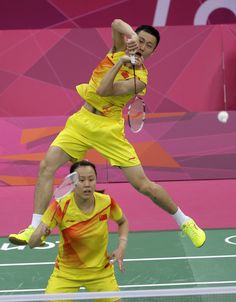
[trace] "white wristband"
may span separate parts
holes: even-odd
[[[128,241],[128,238],[126,237],[119,237],[119,240],[122,240],[126,242]]]

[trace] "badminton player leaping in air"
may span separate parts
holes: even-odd
[[[124,121],[122,117],[122,110],[125,104],[137,93],[141,95],[145,94],[147,81],[147,71],[143,63],[156,49],[160,39],[159,32],[151,26],[140,26],[134,31],[131,26],[119,19],[112,21],[112,29],[113,47],[94,70],[88,84],[80,84],[76,88],[84,103],[81,109],[69,118],[64,128],[52,143],[46,155],[45,159],[41,161],[35,196],[34,212],[31,225],[26,229],[18,234],[11,234],[8,239],[15,244],[27,244],[31,235],[40,222],[41,216],[46,209],[52,196],[53,180],[56,170],[69,161],[80,160],[84,157],[87,150],[93,148],[109,160],[112,166],[120,167],[124,175],[131,185],[141,193],[147,196],[156,204],[172,216],[182,230],[191,240],[195,247],[201,247],[206,239],[205,232],[198,227],[193,219],[185,215],[168,194],[161,186],[149,180],[145,174],[138,157],[133,147],[124,136]],[[139,54],[135,58],[135,70],[136,80],[134,86],[134,74],[131,61],[133,53]]]

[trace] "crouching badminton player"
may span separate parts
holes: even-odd
[[[97,174],[95,165],[88,161],[80,161],[72,165],[70,172],[78,172],[78,182],[73,191],[59,200],[54,200],[44,214],[40,224],[32,235],[29,241],[29,246],[32,248],[41,244],[42,237],[49,235],[51,229],[56,226],[59,228],[60,237],[58,253],[53,272],[48,282],[46,293],[59,293],[78,292],[82,285],[88,291],[96,292],[101,291],[118,291],[119,289],[114,273],[114,268],[112,262],[117,261],[120,270],[124,273],[123,259],[126,247],[128,234],[128,222],[121,209],[114,199],[107,195],[95,191]],[[109,257],[107,250],[108,240],[108,219],[114,220],[118,226],[119,241],[117,249],[112,252]],[[123,301],[118,298],[105,299],[106,302]]]

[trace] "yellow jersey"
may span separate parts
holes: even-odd
[[[80,274],[83,269],[92,271],[101,269],[108,264],[107,243],[108,245],[108,219],[110,218],[115,221],[117,221],[122,218],[122,211],[117,202],[108,195],[94,192],[95,204],[94,210],[91,214],[87,214],[80,210],[75,201],[73,192],[58,202],[54,200],[47,209],[42,218],[42,222],[53,227],[57,225],[59,229],[60,239],[57,258],[55,265],[58,269],[73,271],[78,270]],[[51,219],[54,213],[55,213],[52,223],[51,224]]]
[[[102,79],[107,72],[118,62],[121,57],[125,55],[125,52],[121,51],[123,52],[108,53],[106,57],[101,61],[95,69],[88,84],[81,84],[76,86],[76,90],[83,99],[94,107],[98,110],[103,113],[103,115],[114,119],[118,119],[122,118],[122,110],[126,103],[131,100],[134,95],[130,94],[118,96],[99,96],[96,92]],[[115,77],[115,81],[126,80],[134,77],[133,70],[123,65]],[[141,81],[147,84],[148,72],[144,65],[142,70],[136,70],[136,77]],[[146,92],[146,87],[139,95],[144,95]]]

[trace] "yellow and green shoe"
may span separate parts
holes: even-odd
[[[31,225],[25,229],[21,231],[17,234],[10,234],[8,237],[9,240],[12,244],[17,245],[27,245],[31,236],[35,230],[35,228]]]
[[[184,234],[186,234],[192,242],[195,247],[200,248],[205,243],[206,239],[206,235],[204,231],[200,228],[197,225],[193,219],[188,219],[181,227],[182,230]]]

